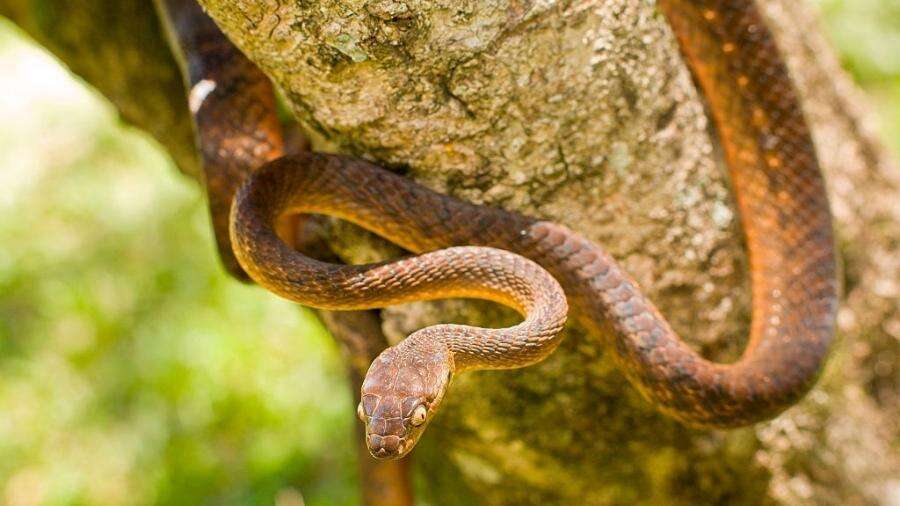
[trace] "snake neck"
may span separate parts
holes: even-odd
[[[416,346],[428,340],[436,340],[451,352],[456,370],[521,367],[544,359],[558,344],[568,309],[566,297],[558,282],[545,270],[533,261],[508,251],[482,246],[451,247],[383,263],[349,266],[320,262],[292,249],[276,236],[273,225],[282,215],[298,213],[321,213],[341,217],[377,230],[380,234],[401,244],[410,235],[390,220],[375,220],[371,215],[386,210],[372,210],[371,205],[389,191],[392,180],[366,170],[354,174],[353,169],[364,165],[337,163],[339,159],[325,155],[304,154],[270,163],[253,175],[238,194],[233,212],[232,238],[238,260],[254,280],[282,296],[305,305],[326,309],[349,310],[374,308],[414,301],[461,297],[485,299],[511,307],[524,316],[522,323],[501,330],[462,325],[437,325],[417,334],[401,346]]]

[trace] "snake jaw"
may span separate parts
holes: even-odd
[[[421,399],[407,398],[402,400],[394,396],[377,398],[370,394],[363,398],[358,409],[362,414],[361,418],[366,426],[366,443],[371,455],[377,459],[392,459],[401,458],[410,452],[418,441],[425,428],[430,421],[433,410],[438,404]],[[422,421],[417,421],[416,414],[424,409],[426,414]],[[413,405],[412,410],[403,409],[403,405]]]

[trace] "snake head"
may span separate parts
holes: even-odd
[[[398,345],[384,350],[369,368],[361,389],[361,401],[358,407],[358,415],[366,427],[366,444],[372,456],[378,459],[393,459],[403,457],[415,446],[437,409],[451,380],[452,372],[452,358],[449,352],[442,344],[413,339],[415,334]]]

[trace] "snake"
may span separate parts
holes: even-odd
[[[226,271],[239,280],[246,282],[249,278],[234,256],[229,233],[231,204],[236,191],[250,173],[269,161],[285,154],[285,137],[276,110],[275,94],[269,78],[225,37],[211,18],[205,14],[196,0],[154,0],[189,91],[187,99],[199,148],[212,227],[219,258]]]
[[[562,225],[499,208],[472,204],[431,190],[365,160],[339,155],[306,152],[273,159],[250,171],[231,201],[229,240],[235,260],[252,280],[281,296],[308,306],[339,310],[372,308],[412,301],[452,297],[482,298],[510,306],[523,315],[522,323],[503,329],[441,324],[418,330],[385,351],[372,363],[362,385],[358,415],[365,424],[369,453],[380,459],[402,458],[412,450],[437,412],[454,377],[463,371],[523,367],[545,359],[558,345],[569,305],[578,325],[603,343],[626,378],[658,411],[694,428],[734,428],[771,419],[800,400],[819,378],[834,340],[838,295],[837,264],[833,226],[825,182],[795,84],[769,27],[754,0],[657,0],[656,7],[670,26],[686,63],[706,101],[728,168],[748,254],[752,302],[748,344],[736,362],[720,363],[706,359],[681,338],[622,266],[603,247]],[[408,250],[413,256],[367,265],[339,265],[318,261],[290,248],[275,229],[280,217],[298,213],[324,214],[350,221]]]

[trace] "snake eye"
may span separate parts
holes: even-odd
[[[360,420],[364,423],[366,422],[366,418],[364,408],[362,402],[360,402],[357,407],[357,415]]]
[[[424,405],[420,405],[416,407],[411,416],[411,424],[414,426],[418,426],[422,425],[425,421],[427,416],[427,409]]]

